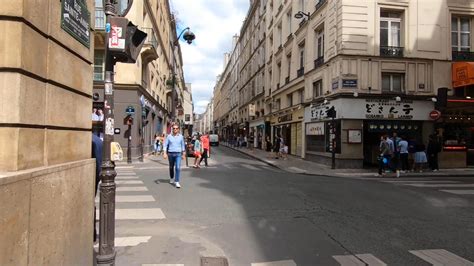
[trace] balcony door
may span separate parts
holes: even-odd
[[[401,47],[401,16],[399,13],[381,12],[380,25],[380,47]]]

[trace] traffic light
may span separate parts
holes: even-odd
[[[126,125],[133,125],[133,117],[131,115],[127,115],[124,119],[123,124]]]
[[[442,87],[443,88],[438,88],[437,95],[437,97],[435,105],[436,109],[438,109],[443,108],[447,106],[447,96],[448,88]]]
[[[128,21],[128,19],[121,17],[110,17],[110,30],[108,43],[108,47],[109,51],[115,58],[115,62],[131,63],[135,63],[143,45],[147,35],[146,33],[140,30],[132,23]]]
[[[330,108],[326,111],[327,115],[327,117],[334,118],[336,118],[336,111],[333,105],[331,108]]]

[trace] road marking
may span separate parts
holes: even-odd
[[[413,250],[409,252],[418,257],[435,266],[452,265],[460,266],[467,265],[472,266],[473,262],[469,261],[450,252],[446,250],[442,249],[433,249],[429,250]]]
[[[407,186],[420,187],[445,187],[449,188],[466,187],[474,187],[474,184],[406,184]]]
[[[367,265],[372,266],[384,266],[388,265],[371,254],[357,254],[355,255],[345,255],[331,256],[337,261],[338,261],[341,266],[363,266]]]
[[[125,196],[119,195],[118,194],[115,198],[115,202],[118,203],[122,203],[141,202],[152,202],[156,201],[153,196],[149,195],[127,195]],[[99,198],[97,198],[95,203],[99,203]]]
[[[454,194],[461,195],[472,195],[474,194],[474,190],[439,190],[441,191]]]
[[[296,266],[297,264],[292,260],[284,260],[282,261],[277,261],[267,262],[255,263],[251,263],[251,266]]]
[[[268,170],[274,172],[282,172],[280,170],[272,167],[266,166],[262,166],[263,169]]]
[[[127,180],[121,180],[114,182],[118,185],[143,185],[144,183],[142,181],[136,180],[129,181]]]
[[[138,176],[134,176],[126,175],[128,176],[123,175],[125,176],[118,176],[114,179],[118,180],[131,179],[138,179]]]
[[[241,166],[243,166],[245,168],[252,170],[260,170],[256,167],[251,165],[245,164],[241,164]]]
[[[184,264],[142,264],[142,266],[184,266]]]
[[[116,190],[117,192],[121,191],[119,192],[126,192],[143,191],[148,191],[147,187],[143,186],[139,186],[141,187],[117,187]]]
[[[161,209],[159,208],[145,208],[143,209],[115,209],[115,219],[118,220],[147,220],[164,219],[166,218]],[[99,215],[99,209],[100,208],[96,209],[96,217],[97,221],[100,216]]]
[[[135,167],[133,166],[119,165],[114,168],[116,169],[132,169]]]
[[[139,244],[148,242],[151,237],[152,236],[135,236],[133,237],[116,237],[114,240],[115,247],[138,246]],[[97,243],[93,246],[97,248],[100,245]]]
[[[237,167],[230,165],[226,164],[222,164],[222,166],[224,166],[226,168],[230,169],[234,169]]]

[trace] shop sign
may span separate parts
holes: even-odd
[[[306,135],[311,135],[318,136],[325,135],[325,126],[324,122],[319,122],[317,123],[307,123],[306,126]]]
[[[319,120],[328,119],[327,113],[328,111],[332,106],[331,104],[321,104],[313,106],[312,105],[310,112],[310,119],[311,121],[315,121]]]
[[[285,115],[278,117],[278,123],[289,122],[293,120],[292,118],[292,114],[289,114]]]
[[[90,13],[84,0],[62,0],[61,11],[61,28],[67,32],[74,38],[82,44],[88,48],[90,47],[90,34],[89,30],[90,26]]]
[[[430,118],[433,120],[438,120],[441,116],[441,112],[437,110],[432,110],[429,114]]]
[[[249,116],[255,116],[255,104],[249,104],[248,108],[249,112]]]
[[[345,88],[357,88],[357,79],[343,79],[342,82],[342,87]]]
[[[370,119],[388,119],[409,120],[413,119],[413,110],[414,110],[412,101],[398,101],[387,99],[366,99],[365,108],[365,118]]]

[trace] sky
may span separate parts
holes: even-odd
[[[196,38],[190,46],[181,38],[180,43],[184,64],[184,73],[186,83],[191,83],[193,101],[194,105],[194,112],[198,114],[203,113],[212,96],[217,77],[223,71],[224,53],[231,51],[232,41],[232,36],[239,33],[249,7],[249,0],[170,0],[171,12],[175,14],[177,18],[178,35],[182,29],[188,27],[195,34]]]

